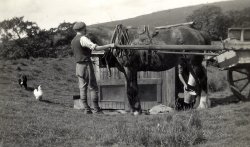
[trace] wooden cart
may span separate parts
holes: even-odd
[[[234,95],[243,100],[250,99],[250,28],[230,28],[228,31],[228,38],[223,42],[224,46],[224,48],[228,49],[228,51],[226,51],[215,57],[219,63],[219,67],[224,70],[228,70],[228,81],[231,89],[234,94]]]

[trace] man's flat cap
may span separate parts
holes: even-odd
[[[86,27],[86,24],[83,22],[76,22],[73,27],[74,30],[80,30]]]

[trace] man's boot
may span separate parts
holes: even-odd
[[[74,103],[74,107],[72,108],[80,110],[84,110],[84,113],[87,114],[92,114],[90,107],[88,105],[86,100],[84,100],[80,99],[80,96],[73,96]]]
[[[94,114],[103,114],[102,110],[99,106],[98,101],[98,91],[96,90],[92,90],[91,92],[91,96],[92,102],[93,106],[92,104],[94,110],[93,111]]]
[[[103,110],[99,107],[98,101],[93,101],[93,113],[96,114],[105,114],[101,111]]]
[[[73,108],[76,109],[80,110],[85,109],[84,107],[81,99],[76,99],[74,100],[74,104]]]

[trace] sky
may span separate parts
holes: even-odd
[[[37,23],[40,28],[44,29],[48,29],[53,27],[57,27],[60,23],[65,22],[69,22],[84,21],[88,25],[104,22],[107,22],[116,20],[120,20],[159,11],[181,7],[194,5],[211,3],[221,1],[228,1],[226,0],[0,0],[0,21],[11,18],[16,17],[24,16],[24,20],[32,21]]]

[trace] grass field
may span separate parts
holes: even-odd
[[[192,146],[203,146],[208,147],[213,146],[224,147],[246,147],[250,145],[250,102],[237,102],[234,96],[233,97],[226,87],[218,88],[224,92],[210,93],[210,97],[213,103],[213,108],[198,111],[194,110],[178,112],[172,112],[168,114],[160,115],[150,115],[132,116],[129,114],[119,114],[107,113],[104,115],[84,115],[82,111],[78,111],[73,109],[72,95],[78,94],[77,82],[74,73],[74,64],[72,58],[45,59],[41,58],[35,59],[25,59],[0,61],[0,146],[74,146],[167,146],[171,147]],[[36,101],[31,91],[22,90],[17,83],[17,79],[22,72],[28,76],[28,86],[31,87],[42,85],[45,94],[43,101]],[[221,74],[214,69],[209,69],[210,73],[220,79]],[[211,80],[216,77],[210,77]],[[217,87],[215,86],[215,92]]]

